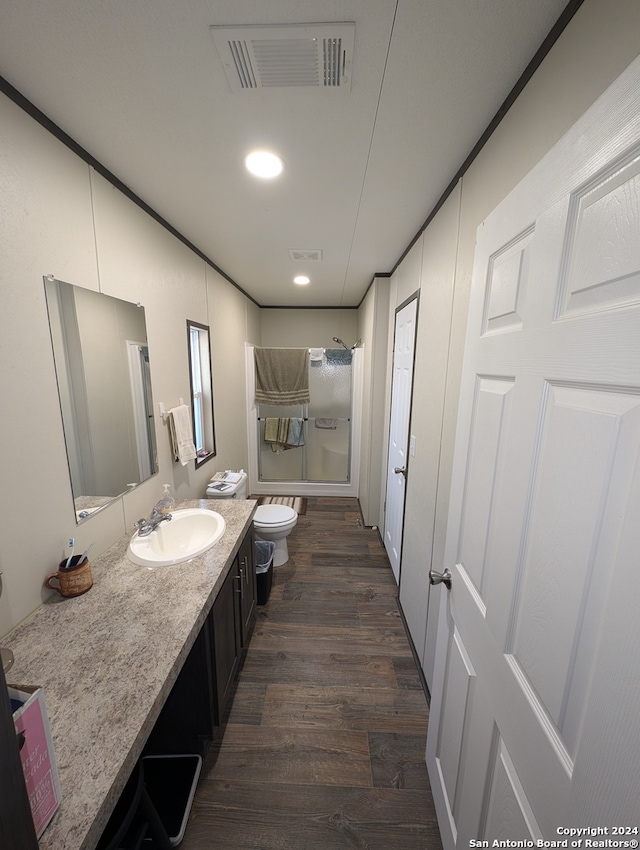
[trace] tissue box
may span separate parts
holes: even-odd
[[[36,833],[40,837],[60,805],[61,795],[60,783],[42,688],[22,685],[7,685],[10,699],[23,704],[13,712],[14,726],[20,738],[20,755]]]

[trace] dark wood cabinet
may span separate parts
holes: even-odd
[[[248,533],[244,539],[238,553],[238,562],[240,577],[240,585],[241,589],[240,600],[241,648],[247,648],[253,626],[257,601],[256,576],[254,557],[254,541],[252,533]]]
[[[240,579],[237,557],[224,582],[213,605],[210,617],[211,648],[213,660],[214,698],[214,716],[216,725],[220,725],[233,687],[239,665],[241,648],[240,610]]]
[[[255,618],[256,600],[256,578],[254,556],[253,534],[249,532],[243,540],[231,569],[214,603],[210,617],[213,647],[215,690],[215,723],[221,726],[244,650],[247,647]]]
[[[253,536],[251,530],[245,537],[190,653],[147,742],[145,753],[204,753],[218,726],[222,725],[225,712],[228,707],[242,656],[248,644],[255,619],[256,601],[256,581]]]

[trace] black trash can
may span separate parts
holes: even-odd
[[[273,558],[276,544],[272,541],[266,541],[256,540],[254,546],[254,551],[256,570],[257,592],[257,605],[264,605],[267,603],[270,593],[273,577]]]
[[[203,760],[199,754],[144,756],[138,763],[131,776],[97,845],[98,850],[138,850],[142,848],[164,848],[168,850],[179,845],[183,838]]]

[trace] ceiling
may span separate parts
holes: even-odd
[[[15,4],[3,0],[0,34],[0,74],[208,258],[261,306],[357,307],[375,274],[392,271],[563,11],[567,0],[246,0],[113,0],[23,0]],[[353,60],[346,85],[332,88],[279,86],[233,91],[209,27],[355,22]],[[275,150],[286,163],[280,179],[259,182],[244,171],[243,156],[255,147]],[[290,250],[321,250],[321,260],[292,260]],[[308,286],[295,286],[293,276],[304,272],[312,279]]]

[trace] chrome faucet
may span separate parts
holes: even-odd
[[[141,518],[134,524],[138,531],[138,536],[142,537],[150,535],[162,521],[169,521],[173,518],[171,514],[160,513],[154,506],[149,519]]]

